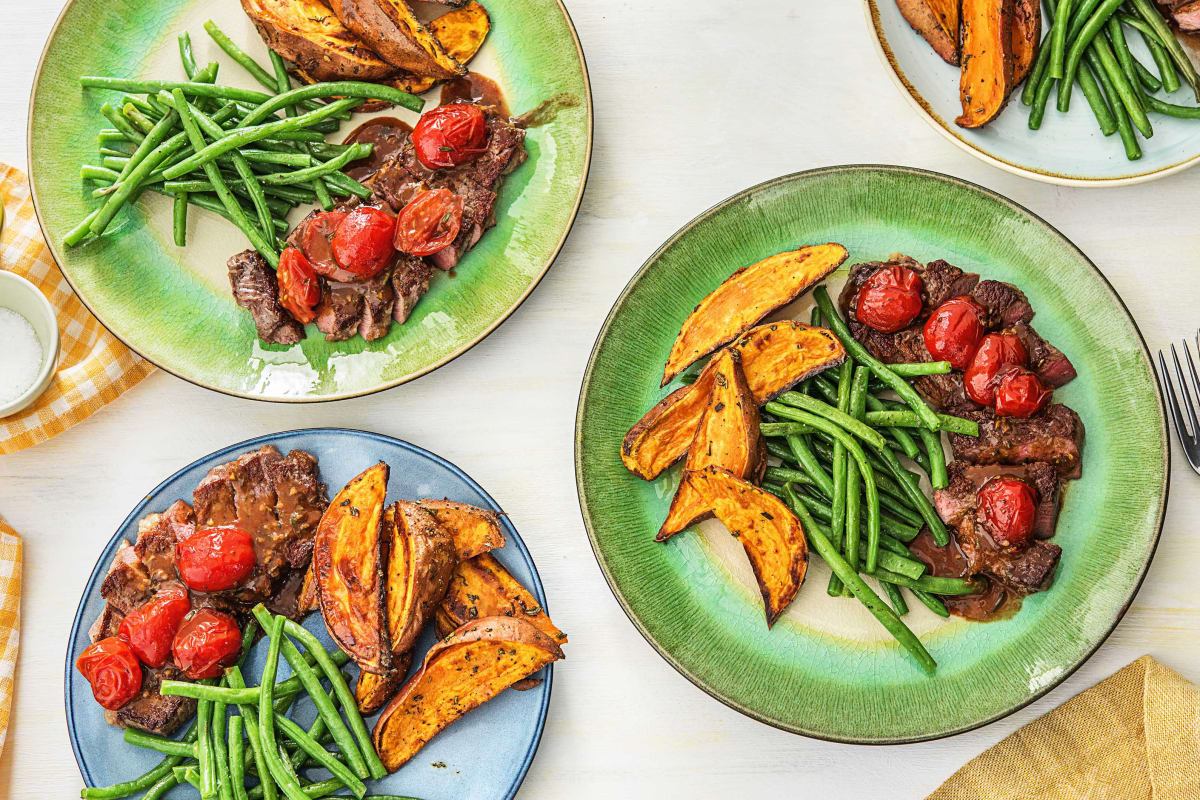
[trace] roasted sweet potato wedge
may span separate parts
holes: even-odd
[[[519,617],[531,623],[560,645],[567,643],[567,635],[557,628],[533,595],[491,554],[482,554],[459,564],[451,578],[450,587],[440,605],[436,617],[439,636],[444,636],[472,620],[493,616]]]
[[[365,471],[349,483],[336,495],[319,523],[315,538],[312,563],[320,609],[331,637],[366,672],[385,674],[392,668],[392,651],[389,645],[385,614],[384,560],[382,556],[384,504],[389,470],[387,463],[380,462]]]
[[[774,255],[738,270],[701,301],[685,320],[666,362],[661,387],[665,385],[691,364],[733,340],[771,312],[793,301],[807,289],[837,268],[847,257],[847,250],[839,243],[806,246]]]
[[[377,675],[365,671],[360,673],[355,685],[355,700],[360,712],[367,715],[376,713],[393,697],[404,681],[414,656],[410,650],[402,654],[394,655],[394,667],[385,675]]]
[[[479,555],[505,546],[505,539],[497,512],[449,500],[421,499],[415,504],[428,513],[443,527],[453,540],[459,561],[464,561]]]
[[[388,558],[386,606],[392,653],[402,653],[411,649],[426,622],[430,620],[445,595],[458,560],[453,539],[431,515],[414,503],[401,501],[393,506],[394,523]]]
[[[1041,38],[1042,17],[1040,0],[1014,0],[1012,28],[1012,49],[1014,65],[1013,83],[1014,87],[1024,81],[1030,72],[1037,56]]]
[[[382,59],[341,23],[326,5],[318,0],[241,0],[242,7],[254,24],[266,45],[318,82],[345,79],[375,81],[384,79],[397,72],[396,67]]]
[[[315,573],[311,564],[305,574],[297,599],[297,616],[302,617],[319,609]]]
[[[766,464],[765,445],[760,435],[758,408],[741,369],[741,358],[736,348],[725,348],[714,357],[712,367],[712,388],[707,406],[701,417],[685,463],[685,471],[695,471],[713,465],[725,468],[738,478],[757,480]],[[677,490],[656,539],[662,541],[711,515],[711,510],[700,495],[694,491],[688,482],[682,481]]]
[[[698,493],[714,514],[743,546],[756,576],[764,602],[769,628],[794,598],[805,577],[808,559],[807,545],[803,529],[799,521],[785,504],[773,495],[719,467],[709,466],[702,470],[686,472],[683,481]]]
[[[429,649],[422,666],[405,684],[384,710],[374,728],[374,744],[386,768],[393,772],[407,762],[430,740],[449,725],[520,680],[524,679],[563,656],[559,644],[522,617],[483,617],[462,627]]]
[[[961,8],[961,56],[960,99],[963,113],[955,120],[957,125],[968,128],[977,128],[994,119],[1004,107],[1015,84],[1015,61],[1013,55],[1013,36],[1014,0],[963,0]]]
[[[435,37],[417,18],[404,0],[329,0],[330,6],[339,21],[385,61],[400,69],[413,74],[441,79],[453,78],[465,73],[465,68],[449,55]]]
[[[740,355],[743,374],[757,404],[761,405],[799,382],[826,369],[840,365],[845,357],[844,346],[827,330],[792,321],[763,324],[748,331],[729,347]],[[623,441],[621,451],[622,462],[632,473],[651,481],[687,452],[708,401],[713,384],[713,359],[692,385],[675,390],[646,413],[629,431]]]
[[[960,64],[959,51],[959,8],[960,0],[896,0],[899,10],[911,27],[925,39],[936,53],[948,63],[956,66]]]

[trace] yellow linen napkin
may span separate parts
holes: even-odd
[[[1018,731],[966,764],[926,800],[1195,800],[1200,797],[1200,689],[1147,655]]]
[[[9,723],[20,634],[20,603],[22,575],[22,543],[20,537],[0,519],[0,752],[2,752]]]
[[[57,267],[44,241],[35,216],[26,176],[17,168],[0,163],[0,200],[5,205],[6,221],[0,235],[0,269],[10,270],[29,280],[41,289],[56,310],[61,340],[61,351],[55,377],[47,390],[33,405],[16,415],[0,419],[0,454],[12,453],[49,439],[87,418],[140,381],[154,369],[115,338],[91,315],[75,295]]]

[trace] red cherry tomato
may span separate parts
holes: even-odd
[[[981,321],[979,308],[967,295],[949,299],[936,309],[926,322],[923,332],[924,342],[928,351],[934,359],[948,361],[955,369],[964,370],[969,365],[983,335],[984,329]]]
[[[875,330],[886,333],[892,333],[907,327],[921,312],[923,305],[920,294],[923,284],[921,277],[913,270],[900,265],[893,265],[874,273],[861,287],[856,297],[855,317],[863,324]]]
[[[176,565],[181,578],[188,587],[196,591],[209,592],[230,589],[237,585],[253,572],[256,562],[252,536],[233,525],[201,529],[176,545]]]
[[[186,619],[174,638],[173,649],[175,663],[181,668],[188,677],[196,680],[217,677],[222,673],[222,668],[235,662],[241,647],[241,633],[235,620],[227,614],[209,609],[202,609]]]
[[[318,212],[305,223],[301,237],[301,249],[315,271],[319,274],[330,277],[340,269],[332,250],[332,240],[338,228],[347,216],[345,212],[338,211]]]
[[[277,269],[280,304],[296,319],[303,324],[311,323],[316,317],[315,309],[321,298],[321,292],[316,273],[312,265],[301,251],[294,247],[288,247],[281,253]]]
[[[1032,536],[1037,500],[1034,490],[1025,482],[1014,478],[998,477],[987,482],[977,493],[979,508],[995,540],[1001,547],[1020,546],[1027,544]]]
[[[422,115],[411,136],[416,155],[423,165],[430,169],[449,168],[467,162],[483,152],[487,134],[485,113],[475,104],[457,103],[436,108]]]
[[[160,668],[165,665],[170,654],[174,637],[182,621],[191,610],[190,598],[186,589],[177,585],[160,591],[154,597],[125,616],[120,624],[117,637],[126,643],[141,662],[152,668]]]
[[[994,379],[1001,367],[1008,365],[1026,366],[1028,362],[1028,354],[1024,345],[1017,336],[1010,334],[1000,334],[992,333],[984,336],[965,374],[965,386],[967,395],[978,404],[991,407],[994,399],[995,385]]]
[[[419,256],[427,256],[438,252],[453,242],[460,232],[464,204],[463,197],[441,188],[422,192],[402,209],[396,220],[393,244],[397,250]]]
[[[333,255],[340,266],[362,278],[370,278],[382,271],[387,265],[394,253],[391,241],[395,223],[390,214],[378,208],[363,206],[350,211],[334,233],[332,241]]]
[[[142,671],[137,657],[126,643],[115,637],[107,637],[86,648],[76,661],[76,668],[90,684],[96,700],[104,709],[117,710],[139,694],[142,682]]]
[[[1030,417],[1044,407],[1051,394],[1034,374],[1025,369],[1009,366],[997,373],[995,395],[995,411],[998,416],[1022,418]]]

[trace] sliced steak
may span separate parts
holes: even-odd
[[[1082,468],[1081,453],[1085,432],[1083,422],[1073,410],[1062,404],[1052,404],[1028,419],[997,417],[990,408],[962,414],[978,422],[980,429],[979,437],[951,433],[950,442],[955,457],[972,464],[998,464],[1015,465],[1036,462],[1052,463],[1062,479],[1074,479],[1080,477]]]
[[[1182,32],[1189,33],[1200,32],[1200,0],[1176,0],[1168,4],[1171,17]]]
[[[971,575],[986,575],[1013,589],[1025,593],[1040,591],[1049,587],[1061,553],[1060,546],[1043,541],[1046,532],[1053,533],[1058,507],[1058,486],[1054,468],[1043,463],[1001,468],[969,466],[956,461],[949,466],[950,485],[934,492],[934,502],[942,519],[954,528],[957,544],[967,563],[967,573]],[[989,480],[1000,475],[1024,480],[1040,497],[1034,525],[1039,536],[1024,546],[1001,547],[994,540],[978,508],[977,491]]]
[[[326,341],[345,341],[357,334],[363,311],[363,295],[354,284],[347,283],[327,282],[322,289],[322,299],[316,310],[317,316],[315,321],[318,329],[325,334]]]
[[[926,317],[930,311],[953,297],[970,294],[979,282],[979,275],[967,272],[943,260],[935,260],[924,266],[905,254],[894,254],[885,262],[866,262],[852,267],[848,279],[839,297],[839,303],[842,313],[850,322],[852,332],[858,339],[858,329],[867,329],[859,323],[853,312],[856,297],[863,284],[875,273],[890,266],[899,265],[913,270],[921,276],[923,285],[922,296],[924,311],[919,319]]]
[[[392,282],[393,270],[389,267],[369,280],[359,284],[363,295],[363,311],[359,327],[359,334],[368,342],[383,338],[390,330],[396,297]]]
[[[275,510],[284,558],[292,568],[299,570],[307,566],[310,559],[317,526],[327,506],[326,487],[319,479],[317,459],[306,451],[293,450],[286,457],[270,462],[266,468],[266,473],[275,490]]]
[[[1077,373],[1070,361],[1063,353],[1047,342],[1027,323],[1020,322],[1004,329],[1002,333],[1015,335],[1023,343],[1029,356],[1029,367],[1044,385],[1057,388],[1064,385],[1074,379]]]
[[[286,312],[278,300],[278,287],[275,273],[257,251],[251,249],[232,256],[228,262],[229,278],[235,301],[241,307],[250,312],[259,338],[268,343],[289,345],[302,341],[304,334],[304,327]]]
[[[392,281],[395,296],[393,312],[393,317],[397,323],[402,324],[407,321],[420,298],[428,291],[430,278],[432,271],[422,258],[400,253],[400,257],[393,272]]]
[[[1027,323],[1035,316],[1032,308],[1024,294],[1015,285],[993,280],[982,280],[970,291],[970,296],[983,310],[982,319],[985,330],[991,330],[1021,323]]]

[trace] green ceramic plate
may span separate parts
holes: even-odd
[[[1091,655],[1116,625],[1140,584],[1157,542],[1166,501],[1169,454],[1162,406],[1143,339],[1118,296],[1093,264],[1061,234],[1023,208],[980,187],[937,174],[899,167],[844,166],[786,176],[738,194],[689,223],[650,258],[622,293],[600,333],[584,378],[577,417],[576,470],[581,507],[597,559],[620,603],[645,637],[673,666],[705,691],[743,713],[788,731],[850,743],[895,743],[935,738],[975,728],[1016,710],[1054,687]],[[1055,540],[1064,550],[1054,588],[1028,598],[1014,618],[984,624],[942,620],[915,602],[907,620],[940,664],[935,677],[927,679],[858,602],[826,596],[826,565],[813,558],[806,584],[786,614],[768,632],[754,579],[739,544],[714,521],[659,545],[653,541],[678,478],[678,465],[651,484],[631,476],[620,463],[619,448],[624,432],[667,391],[657,388],[664,360],[687,312],[735,269],[784,249],[826,240],[844,243],[851,254],[845,266],[903,251],[923,261],[940,258],[990,277],[1019,283],[1038,311],[1037,329],[1071,357],[1081,376],[1056,394],[1079,412],[1087,426],[1083,479],[1069,485]],[[806,317],[812,301],[804,297],[784,315]],[[830,282],[840,289],[845,269]]]
[[[247,246],[237,228],[209,212],[190,210],[187,248],[172,243],[170,199],[149,193],[132,208],[122,212],[102,240],[77,248],[63,248],[62,238],[95,204],[79,180],[79,165],[98,162],[96,131],[109,125],[97,112],[103,101],[119,101],[120,93],[79,89],[78,76],[88,74],[182,79],[175,36],[190,32],[199,62],[221,61],[219,81],[261,89],[207,37],[202,26],[210,18],[263,64],[268,53],[237,0],[160,0],[72,0],[65,8],[47,44],[32,92],[28,138],[33,196],[43,232],[62,271],[84,303],[119,338],[151,362],[192,382],[233,395],[279,401],[333,400],[381,390],[425,374],[468,350],[507,318],[532,291],[553,262],[575,218],[588,171],[592,130],[591,98],[583,54],[567,13],[559,0],[485,0],[493,30],[471,68],[500,82],[513,113],[520,113],[559,93],[576,104],[527,134],[528,160],[505,181],[497,207],[498,222],[450,275],[438,274],[410,320],[377,342],[327,343],[312,325],[304,342],[290,348],[260,344],[249,317],[231,299],[224,263],[229,256]],[[392,110],[383,113],[416,120],[411,112]],[[368,118],[357,114],[343,132]],[[293,210],[292,223],[308,210]],[[435,89],[426,107],[437,103]]]

